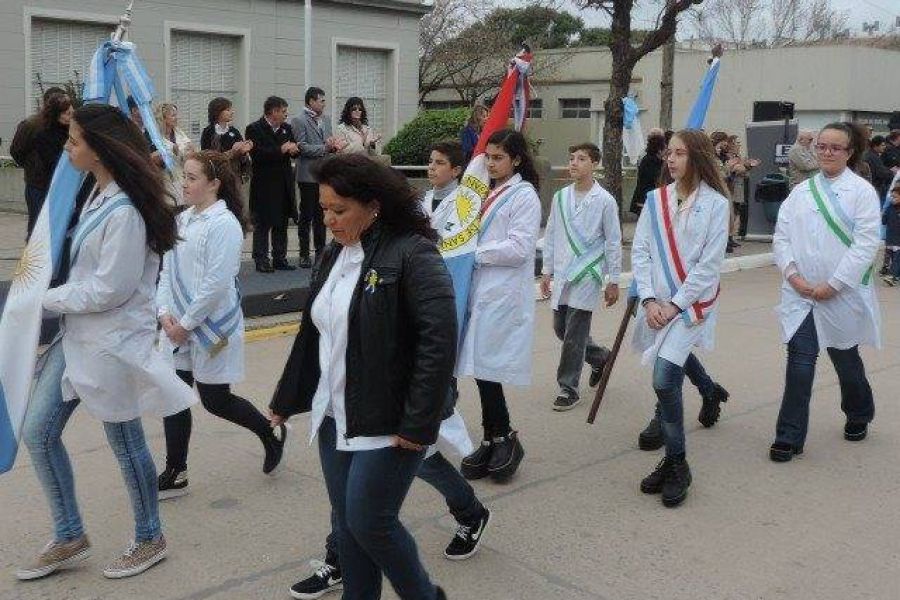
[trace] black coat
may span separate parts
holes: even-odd
[[[864,159],[869,166],[871,175],[871,182],[878,193],[880,202],[884,200],[887,190],[893,179],[894,173],[884,165],[881,157],[873,149],[868,149],[864,155]]]
[[[281,225],[289,218],[297,219],[296,196],[292,169],[289,155],[282,153],[280,148],[285,142],[296,142],[291,126],[285,122],[274,132],[264,117],[246,127],[245,138],[255,143],[250,153],[252,164],[249,207],[255,222],[270,225]]]
[[[202,150],[213,150],[224,153],[230,151],[234,144],[244,140],[241,134],[234,126],[230,127],[227,133],[219,136],[215,131],[215,125],[210,124],[202,131],[200,143]]]
[[[428,445],[435,442],[445,406],[456,356],[457,330],[453,287],[447,269],[434,243],[416,234],[396,235],[377,225],[364,235],[362,242],[365,256],[349,310],[345,400],[347,419],[346,437],[385,435],[397,435],[419,444]],[[321,374],[319,364],[319,333],[310,316],[313,302],[327,280],[342,247],[333,241],[325,249],[311,277],[310,292],[302,317],[301,326],[270,405],[274,414],[286,416],[310,411]],[[377,278],[377,284],[371,285],[371,277]]]
[[[885,225],[885,246],[900,246],[900,206],[890,204],[883,214],[882,220]]]
[[[50,183],[57,164],[61,155],[64,150],[64,146],[68,138],[68,127],[60,124],[54,124],[39,131],[34,140],[34,150],[36,157],[35,163],[36,173],[34,186],[44,190],[49,190]]]
[[[659,187],[659,181],[660,175],[663,165],[663,160],[658,156],[650,154],[646,154],[641,159],[638,166],[636,186],[631,200],[630,211],[635,214],[640,214],[646,198],[647,193]]]

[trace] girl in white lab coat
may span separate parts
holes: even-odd
[[[166,416],[182,410],[196,402],[193,391],[175,376],[164,357],[155,348],[156,327],[153,300],[161,255],[175,245],[176,229],[173,213],[165,206],[163,182],[153,168],[140,130],[118,109],[104,105],[88,105],[76,110],[65,147],[72,165],[79,170],[92,172],[97,184],[83,208],[70,247],[71,268],[67,282],[45,293],[44,308],[62,315],[61,339],[50,346],[34,388],[23,434],[57,526],[54,538],[30,564],[17,572],[19,579],[37,579],[89,556],[90,550],[75,497],[73,473],[60,435],[78,403],[83,403],[89,413],[103,422],[107,438],[118,461],[131,501],[135,522],[134,541],[122,555],[103,570],[107,578],[121,578],[139,574],[165,558],[167,550],[158,513],[155,470],[140,421],[143,414]]]
[[[530,385],[534,323],[534,262],[541,217],[541,207],[537,192],[538,178],[524,135],[512,130],[501,130],[491,135],[486,146],[486,160],[493,187],[482,207],[481,226],[470,293],[467,320],[457,364],[457,375],[475,377],[481,401],[484,437],[480,447],[462,461],[461,471],[468,480],[489,476],[498,481],[506,480],[514,474],[525,453],[516,433],[511,427],[508,408],[502,384]]]
[[[678,506],[686,497],[691,475],[685,456],[682,386],[686,371],[691,367],[695,372],[699,363],[693,353],[695,348],[711,349],[714,341],[720,273],[728,237],[729,205],[726,186],[720,175],[712,142],[703,132],[684,129],[672,136],[666,155],[666,164],[674,182],[649,193],[636,228],[632,251],[632,265],[640,306],[636,319],[633,348],[642,354],[642,363],[653,364],[653,380],[665,441],[666,455],[653,472],[641,482],[641,491],[650,494],[661,493],[664,506]]]
[[[861,343],[880,348],[880,313],[873,283],[873,264],[880,242],[880,201],[874,188],[854,171],[865,150],[865,133],[849,123],[831,123],[821,130],[814,148],[820,164],[820,173],[794,187],[780,209],[773,242],[775,260],[783,276],[779,311],[783,340],[788,350],[785,387],[770,456],[773,461],[786,462],[804,449],[816,359],[821,347],[826,348],[840,380],[841,408],[846,416],[844,436],[847,441],[860,441],[866,437],[868,423],[874,418],[874,399],[858,349]]]
[[[174,349],[176,373],[189,385],[196,383],[203,406],[214,415],[246,428],[258,436],[265,451],[263,471],[270,474],[282,458],[285,429],[281,427],[277,438],[267,420],[249,401],[231,393],[230,386],[244,378],[243,318],[237,281],[241,260],[241,252],[246,226],[238,179],[227,156],[216,151],[203,151],[188,156],[184,164],[183,197],[188,208],[177,217],[179,241],[164,257],[157,298],[159,320],[166,338]],[[164,419],[167,449],[166,468],[159,478],[159,493],[161,500],[187,494],[187,456],[192,424],[190,409]]]

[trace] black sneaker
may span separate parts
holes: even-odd
[[[287,432],[285,425],[282,424],[273,429],[268,438],[263,443],[265,450],[265,455],[263,469],[264,474],[270,474],[281,463]]]
[[[484,533],[488,526],[491,516],[491,512],[485,508],[482,516],[474,522],[467,524],[459,524],[455,535],[443,553],[447,559],[458,561],[468,559],[476,553],[482,541]]]
[[[707,396],[703,397],[701,409],[698,416],[698,420],[704,427],[709,428],[716,424],[719,418],[721,410],[720,404],[726,402],[730,395],[724,387],[715,382],[712,392]]]
[[[640,486],[641,491],[646,494],[658,494],[662,492],[664,482],[668,465],[668,458],[664,457],[657,465],[652,473],[642,480]]]
[[[290,588],[290,595],[294,598],[302,600],[311,600],[319,598],[330,592],[338,591],[342,589],[342,579],[340,567],[326,562],[314,561],[313,565],[316,569],[312,576],[297,583]]]
[[[605,347],[601,346],[600,348],[602,355],[599,364],[591,364],[591,371],[589,379],[589,387],[596,387],[599,383],[602,377],[603,370],[607,361],[608,361],[611,351]]]
[[[516,431],[510,431],[507,435],[494,438],[493,443],[493,451],[487,469],[493,480],[497,482],[503,482],[512,477],[515,473],[524,456],[524,450],[520,442]]]
[[[313,265],[312,261],[308,255],[303,255],[299,258],[298,265],[301,269],[310,269]]]
[[[463,458],[460,469],[461,474],[468,480],[477,480],[488,476],[488,467],[493,451],[493,440],[486,439],[482,441],[480,446],[471,454]]]
[[[639,435],[639,447],[641,450],[650,451],[656,450],[662,447],[664,443],[664,436],[661,424],[658,418],[654,417]]]
[[[189,483],[187,475],[187,470],[178,470],[168,467],[158,476],[158,500],[166,500],[186,495],[189,491],[188,487]]]
[[[665,507],[675,507],[681,504],[687,496],[688,490],[692,480],[691,473],[687,461],[683,456],[668,458],[665,478],[662,489],[662,502]]]
[[[863,441],[867,435],[867,423],[856,423],[847,421],[845,425],[844,430],[844,438],[848,441]]]
[[[774,442],[770,448],[770,459],[774,462],[789,462],[795,455],[799,455],[803,453],[803,447],[796,447],[784,442]]]
[[[283,259],[277,259],[273,261],[273,267],[275,270],[290,271],[296,270],[296,267],[290,264],[287,260]]]
[[[562,395],[558,395],[552,406],[554,411],[567,411],[572,409],[581,402],[581,398],[577,397]]]

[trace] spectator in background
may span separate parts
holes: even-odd
[[[647,193],[656,188],[660,185],[660,178],[663,165],[662,155],[666,148],[664,133],[661,129],[652,129],[648,137],[644,155],[638,164],[636,185],[629,211],[639,216],[643,207]]]
[[[732,207],[730,225],[729,245],[733,248],[741,246],[734,238],[746,225],[746,209],[745,194],[746,184],[750,171],[761,163],[756,158],[743,158],[740,140],[734,134],[728,138],[725,148],[726,164],[726,185],[731,195]]]
[[[258,272],[270,273],[276,270],[295,270],[287,261],[287,218],[297,218],[296,204],[291,163],[291,157],[296,157],[300,152],[291,125],[286,123],[288,104],[283,98],[271,96],[264,102],[264,116],[246,127],[245,138],[254,144],[250,151],[252,170],[249,205],[254,227],[253,236],[253,256]],[[270,232],[273,261],[269,262],[269,240]]]
[[[189,154],[195,151],[194,143],[178,126],[178,109],[175,104],[163,102],[156,106],[154,113],[157,124],[165,145],[174,162],[174,166],[172,170],[165,169],[166,188],[175,205],[180,207],[183,203],[182,192],[184,161]],[[163,166],[162,158],[156,150],[151,156],[159,166]]]
[[[24,170],[25,190],[25,196],[28,213],[27,238],[32,230],[47,190],[49,186],[49,180],[45,181],[37,163],[37,155],[35,151],[35,141],[42,128],[42,110],[19,122],[10,146],[10,154],[18,166]],[[65,95],[65,90],[59,87],[51,87],[46,90],[42,97],[42,109],[54,95]]]
[[[812,148],[812,144],[814,136],[813,132],[806,130],[798,132],[798,137],[788,153],[790,185],[793,187],[817,173],[819,169],[818,162]]]
[[[878,193],[879,199],[879,203],[883,202],[887,193],[895,173],[885,166],[882,160],[882,156],[887,146],[886,139],[882,136],[878,135],[871,138],[868,143],[868,147],[863,158],[868,165],[871,176],[871,182]]]
[[[142,116],[139,110],[138,105],[133,96],[129,95],[126,100],[130,118],[138,127],[143,132],[145,131],[145,127]]]
[[[323,211],[319,201],[319,187],[313,175],[313,170],[323,157],[343,150],[347,143],[341,138],[337,138],[332,135],[331,122],[324,114],[326,103],[324,90],[317,87],[309,87],[305,94],[305,105],[303,114],[293,118],[291,123],[296,136],[301,159],[296,164],[296,177],[300,193],[300,213],[298,222],[299,254],[299,267],[304,268],[311,268],[312,262],[309,256],[310,226],[312,226],[314,248],[317,259],[325,245],[325,229]]]
[[[208,125],[201,134],[201,150],[214,150],[225,154],[230,160],[235,173],[239,175],[243,182],[249,181],[251,164],[249,154],[253,147],[253,141],[244,140],[239,130],[232,125],[234,114],[232,102],[225,97],[216,97],[208,103]]]
[[[461,143],[464,155],[464,164],[468,164],[471,159],[480,134],[488,116],[488,109],[482,105],[475,105],[473,108],[469,118],[467,124],[460,133]]]
[[[29,209],[28,227],[27,232],[29,238],[33,229],[49,189],[51,180],[69,134],[69,127],[74,111],[70,97],[66,94],[55,94],[48,99],[41,112],[41,128],[34,140],[35,165],[39,172],[39,177],[44,184],[40,194],[34,198],[35,202]]]
[[[896,173],[900,168],[900,130],[895,129],[890,131],[886,139],[887,144],[885,149],[881,156],[884,166]]]
[[[357,97],[352,97],[347,100],[343,109],[337,129],[337,136],[345,142],[345,146],[341,149],[341,153],[356,153],[373,155],[377,154],[376,145],[381,139],[381,135],[368,126],[367,112],[362,99]]]
[[[882,221],[885,226],[885,255],[887,259],[882,271],[883,281],[888,285],[892,287],[900,283],[900,260],[890,260],[890,256],[900,251],[900,184],[896,184],[890,191],[890,201],[882,212]]]

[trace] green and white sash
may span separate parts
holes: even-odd
[[[604,240],[600,239],[592,245],[586,241],[586,237],[579,231],[573,214],[575,206],[573,185],[556,192],[556,202],[565,233],[574,258],[570,264],[566,274],[566,280],[575,283],[579,283],[587,277],[592,277],[597,284],[602,284],[602,273],[601,264],[605,258],[605,247]]]
[[[809,186],[818,209],[832,233],[847,247],[851,247],[853,239],[854,223],[846,213],[827,179],[820,173],[808,179]],[[874,270],[871,264],[864,274],[861,281],[862,285],[869,285]]]

